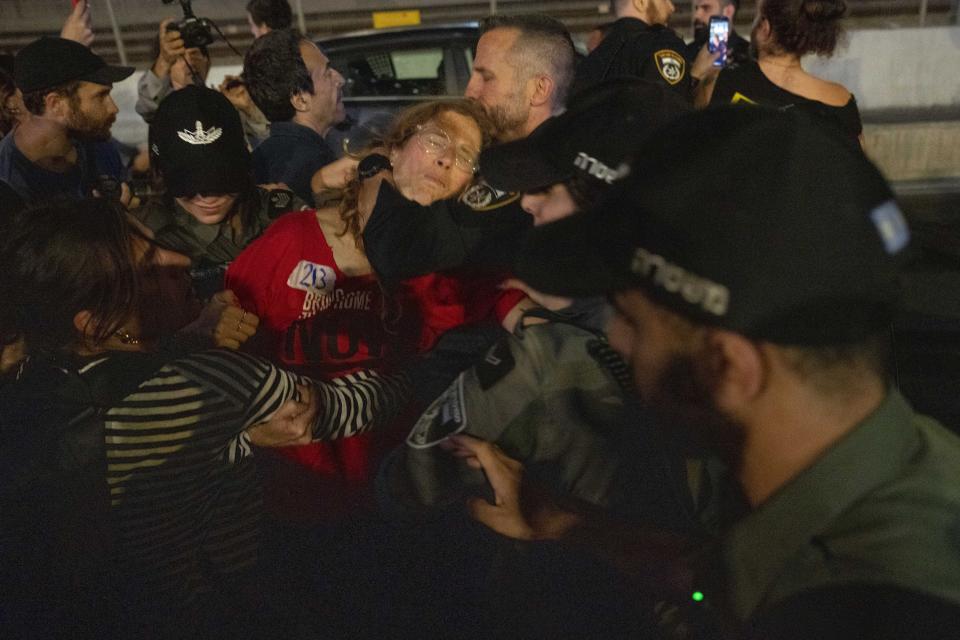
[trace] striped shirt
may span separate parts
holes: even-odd
[[[385,377],[363,371],[326,383],[306,380],[255,357],[227,350],[211,350],[172,360],[107,413],[104,419],[107,460],[107,474],[122,571],[144,589],[176,604],[187,605],[219,578],[254,565],[260,536],[261,497],[244,430],[268,419],[285,401],[295,396],[297,383],[312,383],[321,407],[313,433],[318,440],[345,437],[387,424],[400,408],[409,386],[403,376]],[[101,358],[80,370],[81,376],[107,360]]]

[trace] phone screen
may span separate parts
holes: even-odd
[[[720,50],[721,54],[714,62],[714,66],[724,66],[726,62],[727,52],[727,44],[729,35],[730,27],[729,19],[722,16],[714,16],[710,18],[708,46],[710,52],[714,53]]]

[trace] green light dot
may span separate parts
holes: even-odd
[[[692,595],[692,599],[696,602],[702,602],[704,599],[704,595],[703,593],[699,591],[695,591]]]

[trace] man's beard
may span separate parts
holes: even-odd
[[[716,405],[713,394],[714,384],[710,374],[696,364],[707,361],[694,353],[674,354],[663,368],[655,381],[653,391],[643,399],[653,412],[658,416],[658,420],[669,439],[675,442],[684,450],[697,454],[705,449],[717,453],[734,471],[740,467],[746,431],[742,424],[724,414]]]
[[[73,139],[84,142],[90,142],[105,141],[109,139],[111,135],[111,127],[115,120],[115,116],[111,116],[104,121],[98,121],[88,116],[78,109],[74,107],[67,122],[68,135]]]
[[[503,104],[484,108],[494,128],[494,136],[498,142],[506,142],[518,137],[518,132],[526,123],[528,117],[528,113],[522,113],[522,109],[515,102],[511,102],[508,106]]]
[[[706,43],[709,38],[709,25],[695,21],[693,28],[693,43],[701,45]]]

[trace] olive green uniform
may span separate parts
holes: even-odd
[[[222,288],[223,275],[228,264],[250,243],[260,235],[277,217],[286,212],[305,209],[306,205],[288,190],[268,190],[257,187],[239,203],[237,215],[242,222],[241,229],[237,229],[231,215],[218,224],[205,224],[200,222],[174,200],[156,199],[149,201],[133,212],[139,220],[154,232],[156,241],[162,246],[185,254],[191,259],[192,267],[191,275],[200,296],[206,298]]]
[[[524,462],[528,473],[560,495],[570,496],[631,518],[642,518],[672,528],[688,528],[692,523],[692,503],[685,485],[682,457],[668,455],[651,420],[637,406],[628,369],[601,333],[563,322],[550,322],[523,328],[492,347],[478,364],[460,374],[451,386],[422,415],[407,438],[407,444],[393,453],[381,469],[380,494],[388,510],[413,510],[458,504],[465,494],[481,491],[486,485],[485,477],[435,445],[452,433],[464,433],[495,443],[509,455]]]
[[[815,588],[854,582],[893,585],[933,595],[960,604],[960,438],[931,419],[915,414],[901,395],[893,390],[879,408],[867,419],[825,453],[819,460],[728,530],[720,545],[727,605],[739,620],[746,620],[799,593]]]

